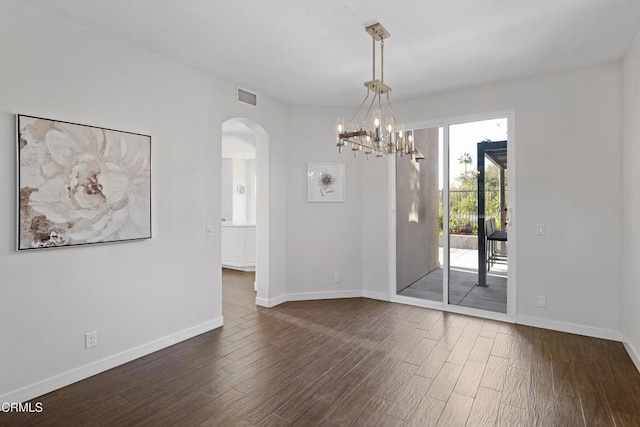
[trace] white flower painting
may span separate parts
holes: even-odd
[[[21,250],[151,238],[151,233],[151,141],[149,136],[33,117],[17,115],[18,147],[19,211],[18,249]]]
[[[308,202],[345,202],[345,165],[341,163],[309,163],[307,166],[307,184]]]

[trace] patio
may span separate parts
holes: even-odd
[[[487,274],[486,280],[488,287],[475,286],[478,281],[478,250],[472,249],[450,248],[449,302],[452,304],[503,313],[506,313],[507,303],[507,264],[493,264]],[[440,267],[427,274],[399,292],[398,295],[442,302],[443,268]],[[439,253],[440,265],[443,266],[443,248],[439,247]]]
[[[464,171],[446,170],[453,184],[445,188],[441,182],[438,188],[432,184],[439,182],[437,156],[432,156],[433,164],[427,164],[428,168],[410,167],[398,167],[396,171],[396,286],[398,295],[443,302],[444,265],[448,268],[448,304],[503,313],[507,313],[507,230],[509,223],[507,201],[507,140],[491,141],[487,139],[478,142],[468,139],[466,149],[474,148],[477,153],[475,166],[472,156],[464,151],[457,160],[465,165]],[[430,129],[416,135],[416,142],[424,152],[438,151],[438,135]],[[446,244],[449,248],[449,258],[446,264],[443,256],[443,248]],[[467,170],[466,165],[472,165],[472,171]]]

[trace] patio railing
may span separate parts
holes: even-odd
[[[451,190],[449,194],[450,212],[450,226],[452,234],[477,234],[478,221],[477,208],[478,204],[477,195],[477,191],[471,190]],[[499,189],[485,190],[486,196],[485,196],[487,211],[486,209],[486,218],[496,218],[500,224]],[[442,191],[440,191],[440,218],[443,219],[442,206]]]

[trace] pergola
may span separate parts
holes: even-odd
[[[505,171],[507,168],[507,141],[499,141],[495,142],[487,141],[477,143],[477,153],[478,181],[477,180],[478,217],[478,286],[488,286],[486,281],[487,277],[487,259],[486,255],[487,245],[487,238],[485,228],[485,209],[486,205],[485,196],[485,158],[489,158],[499,169],[500,195],[499,193],[500,209],[500,217],[501,231],[506,229]]]

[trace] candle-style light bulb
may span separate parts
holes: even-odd
[[[405,150],[406,154],[412,154],[414,150],[414,144],[413,131],[409,132],[411,133],[408,133],[407,142]]]
[[[338,119],[338,121],[336,136],[336,144],[338,147],[338,152],[342,154],[342,147],[344,147],[344,142],[340,137],[344,129],[342,126],[342,119]]]
[[[344,130],[343,123],[343,119],[338,117],[337,122],[337,137],[336,135],[337,140],[337,144],[340,153],[342,152],[342,148],[345,144],[345,141],[341,139],[341,134],[343,134]]]
[[[374,126],[377,130],[380,126],[380,120],[376,117],[374,120]]]

